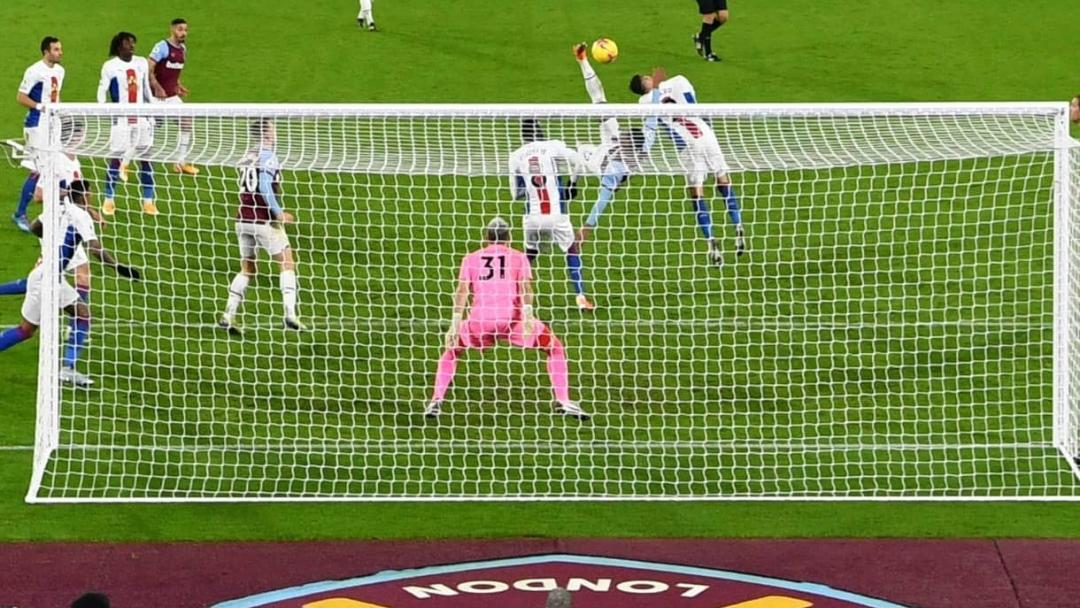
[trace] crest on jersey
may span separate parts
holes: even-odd
[[[904,608],[898,604],[821,585],[729,571],[670,564],[590,556],[557,554],[447,565],[387,572],[346,580],[319,582],[220,603],[214,608],[470,608],[493,605],[502,608],[533,608],[544,605],[547,594],[556,587],[569,590],[575,606],[594,608],[828,608]]]

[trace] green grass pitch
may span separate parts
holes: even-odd
[[[619,42],[623,58],[601,72],[613,100],[631,101],[623,85],[631,73],[659,64],[691,78],[704,101],[1061,100],[1076,93],[1074,39],[1068,27],[1080,17],[1080,9],[1063,0],[1030,3],[1005,15],[969,0],[942,5],[924,0],[863,5],[837,2],[732,5],[733,21],[716,34],[722,65],[707,65],[693,56],[688,37],[695,25],[693,2],[667,7],[636,0],[615,7],[566,1],[528,5],[439,7],[376,5],[381,31],[373,35],[355,29],[355,4],[347,0],[308,2],[302,8],[291,2],[195,2],[181,11],[192,24],[191,57],[185,80],[197,101],[484,102],[582,102],[585,95],[568,53],[571,42],[605,35]],[[0,521],[7,522],[5,539],[231,539],[520,535],[837,536],[1071,536],[1079,532],[1077,505],[1002,504],[669,504],[229,505],[29,507],[21,503],[29,474],[30,453],[22,448],[0,450]],[[90,6],[64,0],[43,9],[5,5],[0,10],[0,48],[12,94],[24,67],[37,58],[37,41],[47,32],[64,39],[68,76],[63,97],[68,101],[91,100],[110,35],[121,28],[137,33],[144,54],[175,15],[154,10],[132,14],[129,6],[109,1]],[[36,349],[25,345],[3,354],[5,389],[0,410],[0,446],[16,448],[32,443]],[[1048,398],[1044,370],[985,368],[986,344],[952,344],[958,355],[948,363],[964,373],[1003,376],[1002,390],[1021,390],[1031,403]],[[37,253],[36,244],[10,227],[0,229],[0,277],[24,275]],[[1007,284],[1017,308],[1028,298],[1046,299],[1046,267],[1025,268],[1023,258],[992,265],[1010,277],[1029,277]],[[425,392],[435,348],[417,344],[418,369],[397,369],[398,374],[421,374],[426,382],[395,397],[411,408]],[[1030,336],[1004,335],[992,344],[997,359],[1025,360]],[[0,193],[8,192],[12,207],[24,172],[9,167],[0,171]],[[21,113],[14,102],[0,109],[4,136],[19,135]],[[725,350],[723,359],[778,357],[783,352],[746,346]],[[120,363],[132,377],[154,377],[156,360]],[[0,318],[14,324],[19,308],[18,298],[0,301]],[[760,424],[763,434],[780,420],[745,412],[740,424]],[[823,341],[819,335],[771,335],[777,350],[787,341]],[[207,270],[227,278],[231,259],[223,252]],[[793,286],[811,292],[827,287],[792,273]],[[998,227],[1024,219],[1005,209],[989,224]],[[781,256],[783,238],[764,242],[763,255]],[[873,219],[857,206],[846,220],[854,227]],[[742,390],[777,378],[746,373]],[[898,340],[940,339],[947,346],[955,336],[903,335]],[[89,407],[116,407],[123,387],[117,387],[104,403]],[[1004,318],[1023,313],[1006,301],[997,307]],[[774,222],[784,218],[783,209],[757,211]],[[110,238],[137,237],[118,224]],[[1027,229],[1036,230],[1049,219],[1035,215]],[[439,292],[420,304],[437,304],[448,296]],[[971,407],[962,400],[926,406]],[[579,375],[603,373],[583,362]],[[266,286],[259,305],[266,305],[274,293]],[[562,285],[561,273],[552,273],[545,282]],[[574,334],[573,321],[563,321],[562,330]],[[1007,428],[971,431],[1009,434]],[[104,289],[124,288],[108,278]],[[454,229],[470,235],[460,219]],[[1029,252],[1041,264],[1044,252]],[[1036,381],[1022,385],[1030,370]]]

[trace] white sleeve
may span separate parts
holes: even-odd
[[[108,70],[108,62],[102,66],[102,67],[99,85],[97,92],[97,103],[106,103],[109,85]]]
[[[574,181],[582,174],[586,172],[582,155],[575,150],[570,148],[562,142],[560,153],[569,163],[571,170],[571,180]]]
[[[149,72],[149,64],[147,60],[143,58],[143,66],[144,70],[142,76],[142,84],[144,100],[145,103],[149,103],[153,97],[153,93],[150,85]]]
[[[72,223],[82,238],[84,242],[89,242],[98,240],[92,219],[87,212],[79,208],[79,212],[72,214]]]
[[[25,70],[24,75],[19,87],[18,92],[29,95],[36,83],[35,80],[36,80],[33,68],[33,65]]]

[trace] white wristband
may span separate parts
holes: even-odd
[[[37,103],[35,106],[35,110],[40,112],[41,111],[44,109],[44,104],[40,103]]]
[[[533,317],[533,305],[523,305],[523,313],[525,318],[529,318]]]

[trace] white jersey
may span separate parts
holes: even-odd
[[[513,197],[518,198],[523,190],[527,202],[526,215],[565,215],[567,201],[563,200],[560,176],[570,170],[571,178],[576,176],[582,164],[579,154],[569,148],[562,141],[550,140],[529,143],[512,152],[510,158],[510,189]]]
[[[50,67],[42,60],[33,64],[26,69],[18,91],[26,95],[36,102],[43,103],[56,103],[60,101],[60,92],[62,88],[65,72],[64,68],[58,63]],[[27,128],[34,128],[38,126],[40,119],[40,112],[35,109],[30,109],[23,125]]]
[[[149,69],[147,60],[143,57],[133,56],[130,61],[126,62],[117,57],[112,57],[103,64],[97,95],[97,103],[139,104],[146,103],[152,96],[149,81]]]
[[[580,159],[580,167],[586,174],[599,176],[603,174],[608,162],[617,151],[619,147],[618,143],[610,142],[612,143],[592,144],[582,144],[577,147],[577,151]]]
[[[61,214],[59,221],[61,240],[59,255],[59,266],[62,271],[68,269],[69,264],[79,248],[83,243],[98,240],[94,226],[94,222],[87,210],[69,201],[59,206]],[[44,258],[44,239],[42,245]]]
[[[654,141],[658,120],[667,127],[678,148],[682,148],[688,145],[693,146],[716,138],[711,126],[702,118],[694,116],[668,116],[658,119],[649,119],[646,123],[646,149],[649,149]],[[696,104],[696,93],[693,87],[685,77],[677,75],[663,81],[651,91],[641,96],[638,101],[642,104]]]
[[[67,188],[75,181],[82,179],[81,164],[77,157],[64,154],[59,157],[57,161],[56,171],[60,181],[60,185],[61,189]]]

